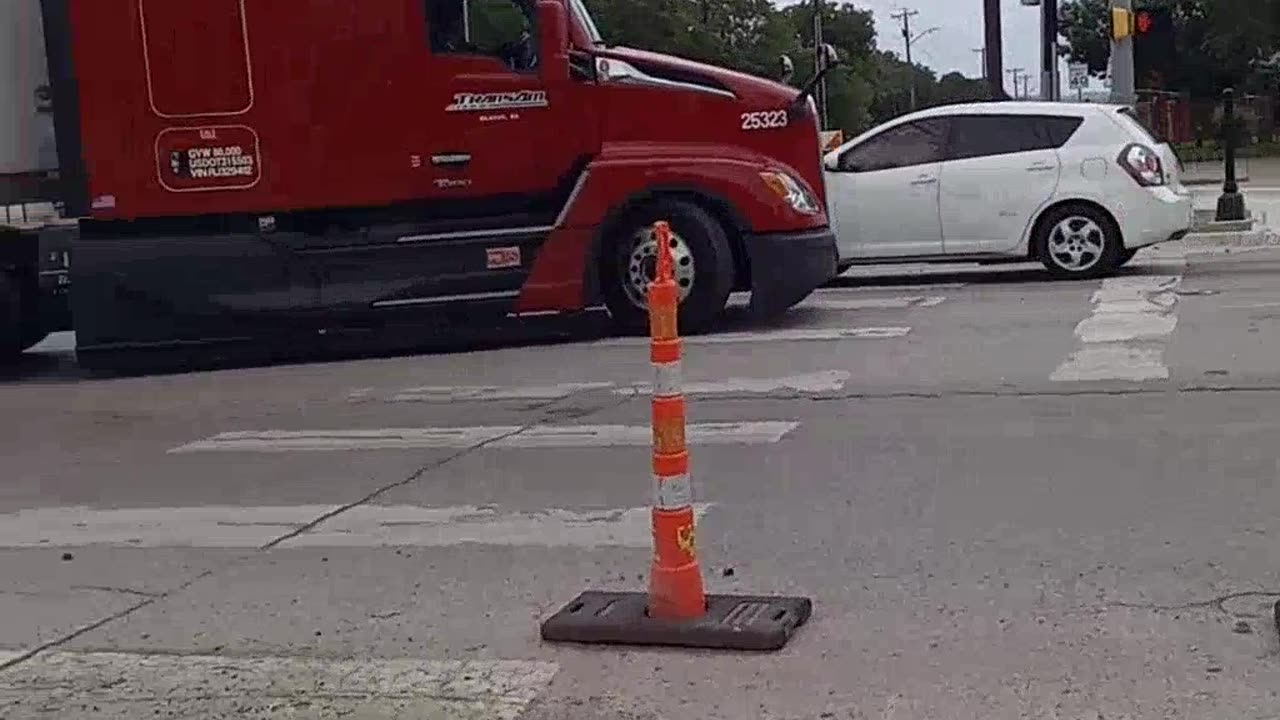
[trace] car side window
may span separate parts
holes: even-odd
[[[1059,148],[1068,140],[1083,121],[1079,117],[1051,117],[1028,115],[970,115],[954,117],[952,121],[952,132],[948,160],[958,160]]]
[[[894,127],[846,151],[839,159],[839,169],[846,172],[865,173],[939,162],[943,157],[947,139],[947,122],[942,119],[928,119]]]
[[[534,0],[425,0],[426,14],[431,52],[435,54],[463,54],[489,56],[499,59],[515,72],[532,71],[537,66]]]

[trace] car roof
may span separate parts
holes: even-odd
[[[1120,111],[1128,106],[1120,104],[1099,103],[1027,101],[985,101],[936,106],[897,117],[869,129],[850,139],[835,152],[840,152],[850,146],[863,142],[868,138],[895,127],[912,122],[935,117],[966,115],[1047,115],[1084,117]]]
[[[988,101],[937,106],[906,115],[902,119],[920,119],[945,115],[987,115],[991,114],[1010,115],[1087,115],[1109,110],[1117,110],[1123,106],[1098,103],[1080,103],[1033,101],[1006,101],[992,102]]]

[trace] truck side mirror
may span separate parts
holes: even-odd
[[[567,82],[569,77],[569,36],[568,15],[562,0],[539,0],[536,7],[539,38],[539,63],[542,78],[549,84]]]

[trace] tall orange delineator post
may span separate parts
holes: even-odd
[[[706,610],[702,576],[695,549],[695,525],[688,453],[685,442],[685,404],[681,389],[681,342],[678,335],[678,293],[670,248],[671,237],[668,222],[658,222],[654,229],[658,250],[655,278],[648,291],[650,326],[650,359],[654,373],[651,405],[653,442],[652,461],[655,489],[652,513],[654,556],[649,581],[649,613],[652,617],[674,620],[686,620],[701,617]]]
[[[659,221],[652,230],[658,258],[648,296],[650,323],[650,359],[655,374],[651,401],[653,501],[652,516],[654,549],[648,593],[585,591],[540,626],[543,640],[607,644],[663,645],[737,650],[775,650],[781,648],[813,612],[809,598],[724,595],[706,595],[696,550],[695,514],[685,429],[685,404],[681,389],[682,346],[678,333],[679,290],[674,279],[670,225]]]

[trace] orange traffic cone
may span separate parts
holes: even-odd
[[[652,469],[656,486],[652,514],[654,554],[649,587],[649,614],[656,618],[686,620],[701,617],[706,609],[703,580],[696,554],[694,516],[688,454],[685,442],[685,404],[681,389],[681,342],[678,335],[678,288],[675,284],[669,223],[659,221],[654,228],[658,247],[656,277],[648,292],[651,344],[650,357],[654,372],[654,385],[651,403],[653,443]]]

